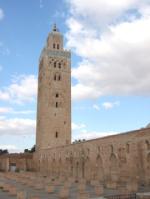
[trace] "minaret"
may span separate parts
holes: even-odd
[[[70,51],[64,50],[63,45],[63,37],[61,33],[60,33],[57,28],[55,24],[52,30],[48,36],[46,45],[41,54],[40,59],[39,67],[38,86],[38,91],[37,114],[36,139],[36,151],[43,149],[51,148],[64,145],[67,145],[71,143],[71,55]]]

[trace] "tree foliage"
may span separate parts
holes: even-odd
[[[7,154],[8,154],[8,150],[6,149],[0,149],[0,155]]]
[[[72,143],[74,144],[83,142],[87,141],[84,139],[78,139],[80,140],[76,140]]]
[[[35,145],[30,149],[26,149],[25,148],[24,153],[34,153],[35,151]]]

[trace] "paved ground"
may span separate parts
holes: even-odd
[[[32,196],[38,196],[42,199],[57,199],[59,194],[58,194],[61,189],[63,185],[61,186],[56,186],[54,193],[49,194],[47,193],[43,190],[36,190],[36,189],[22,184],[15,181],[16,180],[0,179],[3,183],[4,182],[17,186],[17,189],[20,190],[25,190],[27,193],[27,198],[30,198]],[[71,187],[69,191],[69,198],[72,199],[77,199],[77,190],[78,184],[76,183],[74,183]],[[14,197],[10,196],[8,192],[3,192],[2,188],[1,190],[0,188],[0,199],[16,199],[16,197]],[[89,185],[86,186],[86,190],[89,194],[91,199],[92,198],[96,198],[93,187]]]
[[[8,192],[3,192],[0,188],[0,199],[16,199],[16,197],[9,196]]]
[[[38,190],[37,190],[33,187],[25,185],[23,185],[15,180],[2,178],[0,176],[0,182],[3,182],[11,184],[16,186],[18,190],[23,190],[27,192],[27,198],[30,198],[32,196],[39,196],[40,198],[41,199],[58,199],[58,194],[63,186],[63,184],[55,187],[55,189],[54,193],[49,194],[44,191],[44,189]],[[69,199],[77,199],[77,193],[78,183],[73,183],[69,191]],[[90,199],[98,199],[95,194],[93,186],[92,186],[88,184],[86,187],[86,191],[89,193]],[[16,197],[10,196],[8,192],[4,192],[1,188],[0,190],[0,199],[16,199]],[[110,189],[104,189],[104,195],[110,195],[119,194],[118,192]],[[146,192],[150,191],[150,187],[146,188],[148,189],[143,189],[141,188],[140,192]]]
[[[22,185],[14,180],[7,180],[5,179],[4,181],[12,184],[17,186],[18,190],[25,190],[27,193],[27,197],[35,196],[39,196],[42,199],[56,199],[58,198],[58,194],[62,186],[56,186],[55,192],[50,194],[47,193],[43,190],[35,190],[34,188],[23,185]],[[77,188],[78,184],[76,183],[74,183],[71,187],[69,193],[69,199],[77,199]],[[86,186],[86,190],[89,194],[91,199],[93,198],[95,199],[97,198],[94,192],[94,190],[92,186],[88,185]],[[0,192],[0,199],[16,199],[16,197],[14,197],[10,196],[8,192],[3,192],[1,189]],[[107,192],[107,196],[109,194],[114,194],[114,191],[112,190],[105,190],[105,195]]]

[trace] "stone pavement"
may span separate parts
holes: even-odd
[[[97,189],[100,188],[99,190],[95,192],[95,186],[88,184],[84,181],[76,183],[73,179],[63,180],[65,179],[60,179],[56,180],[31,173],[27,172],[29,173],[0,173],[0,199],[17,199],[17,193],[21,191],[25,191],[26,195],[26,197],[20,199],[30,199],[34,197],[37,197],[37,199],[58,199],[56,198],[65,199],[80,199],[95,198],[103,194],[103,189],[101,185],[99,184],[96,185]],[[13,193],[14,197],[9,195]]]
[[[108,196],[113,195],[120,194],[119,190],[116,189],[104,188],[102,184],[101,185],[99,181],[91,181],[87,183],[83,178],[79,182],[75,182],[75,180],[70,178],[68,179],[64,179],[63,177],[58,179],[54,179],[50,177],[43,176],[37,173],[23,172],[25,173],[13,173],[9,172],[7,173],[0,173],[0,199],[98,199],[103,198],[100,196]],[[25,197],[21,196],[23,192],[24,194],[25,192]]]
[[[16,199],[15,195],[14,198],[13,196],[9,196],[8,193],[9,192],[3,192],[0,188],[0,199]]]

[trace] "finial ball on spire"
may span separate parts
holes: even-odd
[[[52,31],[53,29],[54,32],[58,32],[58,30],[56,24],[57,23],[54,23]]]

